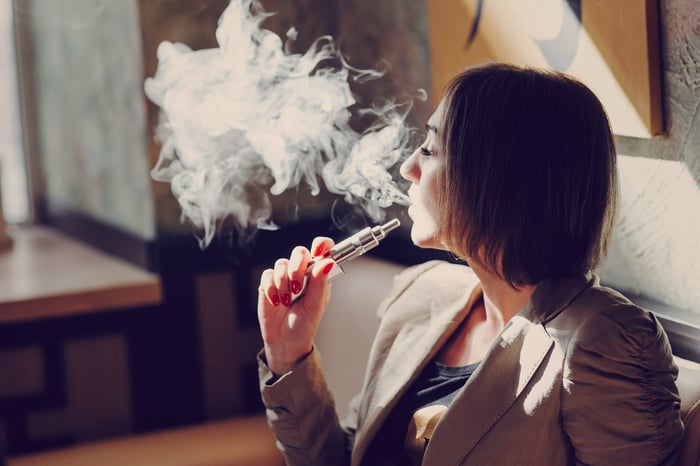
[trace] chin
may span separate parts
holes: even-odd
[[[421,229],[416,227],[415,223],[411,230],[411,239],[414,245],[421,248],[440,249],[444,249],[442,242],[437,239],[437,234],[433,231],[428,232],[426,231],[421,231]]]

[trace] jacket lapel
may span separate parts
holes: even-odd
[[[554,340],[545,327],[546,323],[567,308],[577,295],[597,281],[595,275],[544,281],[537,287],[529,303],[514,317],[507,324],[492,345],[485,358],[438,424],[426,451],[424,463],[446,465],[461,463],[489,430],[508,410],[519,397],[554,346]],[[465,412],[472,422],[465,422]]]
[[[555,343],[540,323],[530,321],[531,306],[527,306],[508,323],[493,344],[487,355],[439,423],[426,451],[425,464],[459,464],[493,425],[503,416],[521,394]],[[468,413],[472,422],[465,422],[464,413]]]
[[[378,378],[384,377],[391,382],[391,389],[380,392],[380,396],[377,400],[377,407],[382,408],[388,405],[400,395],[399,389],[407,387],[419,374],[428,362],[432,359],[465,317],[469,310],[465,299],[455,303],[451,303],[447,309],[441,307],[440,303],[431,303],[429,317],[425,322],[403,326],[396,341],[402,343],[393,345],[382,369],[382,373]]]
[[[544,328],[544,322],[561,312],[580,292],[591,284],[590,277],[576,277],[572,279],[542,283],[535,292],[530,303],[511,319],[493,343],[484,359],[437,426],[425,454],[424,464],[459,464],[487,432],[508,410],[522,393],[553,347],[554,341]],[[365,382],[364,395],[359,411],[361,417],[353,454],[353,464],[358,464],[372,438],[398,399],[467,315],[474,300],[481,296],[481,289],[473,276],[466,276],[456,268],[453,274],[438,274],[442,283],[433,285],[441,292],[434,294],[431,287],[419,288],[416,295],[406,293],[392,303],[403,310],[393,322],[387,316],[382,323],[383,329],[372,347],[369,368],[374,367],[377,372],[369,372]],[[465,422],[464,413],[468,413],[473,422]],[[430,303],[430,313],[426,312],[426,303]],[[451,293],[444,290],[460,290]]]
[[[429,300],[430,311],[422,310],[423,320],[406,323],[397,321],[397,333],[387,332],[392,337],[386,341],[376,341],[373,349],[380,355],[369,355],[380,370],[374,374],[365,392],[370,396],[364,399],[360,412],[365,412],[361,430],[357,432],[355,458],[361,458],[369,443],[384,420],[400,397],[425,366],[435,355],[467,315],[471,307],[471,303],[481,296],[481,287],[468,287],[459,291],[459,294]]]

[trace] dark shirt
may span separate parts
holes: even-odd
[[[436,426],[443,414],[480,363],[463,366],[447,366],[433,360],[426,367],[397,403],[369,447],[363,465],[392,466],[420,465],[426,448]]]

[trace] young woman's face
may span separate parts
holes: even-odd
[[[412,183],[408,193],[412,203],[408,210],[409,215],[413,221],[411,232],[411,239],[417,246],[427,248],[446,249],[441,233],[444,227],[440,223],[440,208],[438,198],[438,190],[442,177],[441,173],[446,162],[446,155],[442,148],[438,147],[438,134],[441,130],[438,126],[441,120],[443,109],[442,102],[426,124],[427,136],[423,144],[408,158],[401,165],[400,173],[404,178]]]

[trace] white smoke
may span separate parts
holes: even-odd
[[[158,46],[158,67],[154,77],[146,79],[145,90],[147,97],[161,108],[161,119],[157,136],[163,147],[151,174],[155,180],[169,182],[185,217],[202,231],[199,241],[202,249],[210,243],[219,224],[226,218],[232,218],[240,232],[258,229],[275,229],[269,194],[276,195],[305,184],[315,196],[320,192],[319,177],[330,192],[343,196],[347,202],[360,205],[375,222],[381,220],[383,209],[395,203],[408,204],[408,198],[397,186],[388,170],[398,162],[406,150],[410,133],[404,122],[410,105],[390,105],[385,108],[359,110],[377,122],[361,134],[352,128],[350,107],[356,104],[348,80],[360,81],[381,76],[378,71],[354,69],[346,63],[329,37],[319,38],[305,54],[292,54],[285,51],[282,38],[259,25],[268,15],[256,0],[232,0],[220,18],[216,34],[218,48],[194,51],[184,44],[165,41]],[[287,32],[288,41],[296,37],[296,30]]]

